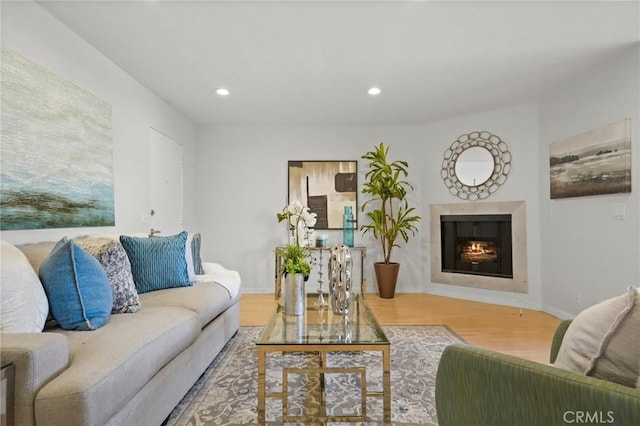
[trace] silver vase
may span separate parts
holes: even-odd
[[[351,301],[352,275],[352,260],[349,247],[342,245],[337,245],[331,248],[331,256],[329,262],[329,272],[330,278],[329,282],[330,304],[334,314],[347,315],[349,312]]]
[[[286,274],[284,282],[284,315],[304,315],[306,306],[305,282],[303,274]]]
[[[283,335],[285,343],[300,343],[304,342],[305,330],[305,315],[285,315],[283,322]]]

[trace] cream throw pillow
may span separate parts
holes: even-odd
[[[38,333],[43,330],[48,313],[49,306],[47,297],[36,273],[26,257],[20,250],[6,241],[2,241],[1,245],[0,296],[0,331],[4,333]]]
[[[555,366],[632,387],[637,387],[640,382],[640,291],[630,288],[625,294],[605,301],[586,309],[576,316],[567,330],[559,351]]]

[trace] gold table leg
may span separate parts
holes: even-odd
[[[265,378],[266,362],[266,352],[264,348],[259,347],[258,350],[258,424],[264,424],[266,419],[265,397],[266,391],[266,382]]]
[[[282,260],[280,256],[276,250],[275,257],[275,283],[274,296],[276,300],[281,296],[282,278],[281,267],[282,269]]]
[[[390,360],[390,346],[388,345],[383,348],[382,352],[383,360],[383,400],[384,420],[385,424],[391,424],[391,383]]]

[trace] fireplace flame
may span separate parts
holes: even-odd
[[[498,254],[495,248],[490,243],[482,241],[469,241],[463,248],[461,254],[461,259],[463,262],[488,263],[497,262]]]

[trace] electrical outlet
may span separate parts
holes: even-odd
[[[619,203],[614,205],[614,215],[613,213],[614,220],[620,220],[622,221],[626,220],[626,204],[624,203]]]
[[[574,290],[574,302],[576,305],[580,305],[581,301],[581,295],[579,291],[578,290]]]

